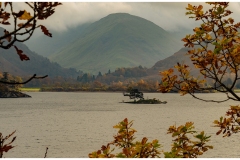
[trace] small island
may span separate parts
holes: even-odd
[[[12,77],[9,78],[9,76],[8,72],[4,72],[3,74],[3,78],[0,78],[1,81],[6,82],[11,82],[12,84],[7,84],[1,83],[0,86],[0,98],[28,98],[32,96],[26,94],[19,91],[19,88],[22,86],[18,84],[14,84],[16,82],[18,82]]]
[[[164,101],[160,101],[160,100],[155,98],[151,99],[144,99],[143,94],[142,92],[138,91],[138,89],[135,89],[129,88],[127,93],[123,93],[124,96],[129,96],[130,99],[134,99],[134,101],[126,102],[122,102],[125,103],[140,104],[165,104],[168,102]],[[135,100],[138,99],[140,100]]]

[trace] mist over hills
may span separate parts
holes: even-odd
[[[120,67],[133,67],[141,65],[145,67],[151,67],[157,61],[165,58],[171,55],[181,48],[182,44],[179,40],[172,36],[173,35],[155,24],[145,19],[125,13],[118,13],[114,14],[111,14],[93,23],[85,28],[77,39],[71,43],[49,57],[51,61],[57,62],[64,67],[68,68],[70,67],[90,73],[96,74],[100,71],[106,73],[109,69],[114,70]]]
[[[75,78],[82,72],[77,72],[76,69],[71,68],[67,69],[62,67],[58,64],[54,62],[50,62],[47,58],[37,54],[37,53],[33,52],[25,45],[21,43],[15,43],[15,45],[25,53],[30,59],[29,61],[21,61],[18,56],[14,47],[12,47],[9,49],[0,49],[1,56],[0,57],[0,71],[3,72],[8,72],[13,75],[22,77],[25,76],[32,76],[33,74],[37,74],[38,76],[42,76],[47,75],[50,77],[60,76],[63,77],[70,77]]]
[[[87,23],[85,24],[71,28],[71,30],[69,31],[58,32],[49,30],[52,34],[52,36],[51,38],[47,36],[42,33],[40,34],[42,35],[38,36],[33,35],[29,41],[24,42],[29,48],[31,50],[36,52],[41,55],[45,57],[48,57],[56,52],[58,52],[62,50],[65,46],[71,43],[80,36],[83,30],[91,24],[92,23]],[[40,30],[36,30],[36,32],[41,32]]]
[[[177,63],[184,64],[188,65],[190,70],[191,75],[195,77],[202,77],[202,76],[199,71],[199,68],[196,68],[191,60],[189,55],[187,55],[188,51],[192,49],[192,48],[183,47],[178,51],[172,55],[164,59],[157,62],[150,68],[148,68],[147,72],[148,74],[141,79],[145,79],[158,80],[160,81],[161,79],[159,72],[167,70],[171,68],[174,69],[174,72],[177,76],[179,73],[174,66],[178,65],[177,64]]]

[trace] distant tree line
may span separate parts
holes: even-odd
[[[99,71],[98,75],[93,75],[89,73],[85,73],[77,77],[77,81],[80,82],[86,83],[93,82],[96,80],[109,85],[110,84],[113,82],[120,81],[124,81],[128,79],[134,80],[135,81],[140,79],[140,78],[148,75],[147,72],[148,69],[139,65],[141,66],[136,67],[128,68],[121,67],[123,68],[118,68],[113,72],[111,74],[110,68],[107,73],[103,74],[100,72]]]
[[[82,83],[84,82],[68,83],[55,83],[51,85],[45,86],[47,85],[43,85],[41,88],[41,91],[126,91],[128,87],[129,88],[136,88],[142,91],[153,92],[157,92],[157,90],[159,82],[158,81],[144,80],[142,79],[138,81],[137,82],[128,80],[124,81],[111,82],[110,84],[102,83],[101,82],[96,80],[92,82]]]
[[[42,79],[36,79],[24,85],[24,87],[40,87],[42,91],[125,91],[129,87],[137,88],[142,91],[156,92],[159,82],[160,81],[146,77],[148,73],[147,74],[148,69],[141,66],[137,67],[129,68],[117,68],[113,73],[109,70],[105,73],[100,72],[96,75],[88,73],[83,73],[76,78],[74,77],[70,77],[66,78],[61,76],[49,77]],[[226,85],[230,85],[232,82],[232,78],[230,74],[225,80]],[[209,86],[213,85],[213,82],[207,81],[205,85]],[[235,85],[235,89],[240,89],[240,82]]]

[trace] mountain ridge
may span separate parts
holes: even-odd
[[[62,50],[49,57],[53,61],[57,62],[64,67],[71,67],[82,70],[85,72],[96,73],[100,71],[105,72],[109,69],[113,70],[119,67],[133,67],[141,65],[143,66],[150,67],[158,60],[166,58],[176,52],[176,48],[180,47],[182,43],[171,37],[171,34],[152,22],[149,21],[142,18],[125,13],[114,13],[116,14],[111,14],[93,23],[84,30],[80,37],[71,44]]]

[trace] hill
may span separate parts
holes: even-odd
[[[39,55],[37,53],[33,52],[25,45],[20,43],[16,43],[16,45],[19,49],[23,50],[24,54],[25,54],[31,59],[28,61],[21,61],[18,56],[14,47],[11,47],[11,48],[7,50],[3,49],[0,49],[1,56],[0,57],[0,71],[3,72],[8,72],[13,75],[18,76],[33,76],[31,75],[36,74],[39,76],[47,75],[50,77],[60,76],[65,77],[76,77],[82,72],[78,72],[74,69],[73,68],[69,69],[64,68],[55,62],[50,62],[49,59]]]
[[[178,50],[182,45],[181,41],[175,39],[172,35],[153,23],[145,19],[125,13],[117,13],[115,14],[111,14],[93,23],[84,29],[79,37],[60,51],[49,57],[53,61],[57,62],[64,67],[71,67],[95,74],[97,74],[99,71],[104,72],[108,71],[109,69],[114,70],[120,67],[135,67],[141,65],[145,67],[150,67],[157,61],[168,57]]]
[[[62,50],[65,46],[71,43],[79,37],[84,29],[90,25],[90,23],[88,23],[75,27],[71,28],[71,30],[61,32],[51,31],[49,32],[51,32],[53,36],[50,38],[48,36],[44,35],[41,33],[40,36],[35,36],[35,35],[29,40],[25,42],[24,42],[30,49],[31,50],[36,52],[41,55],[45,57],[48,57],[56,52],[58,52]],[[43,31],[37,30],[35,31],[38,32],[42,32]]]

